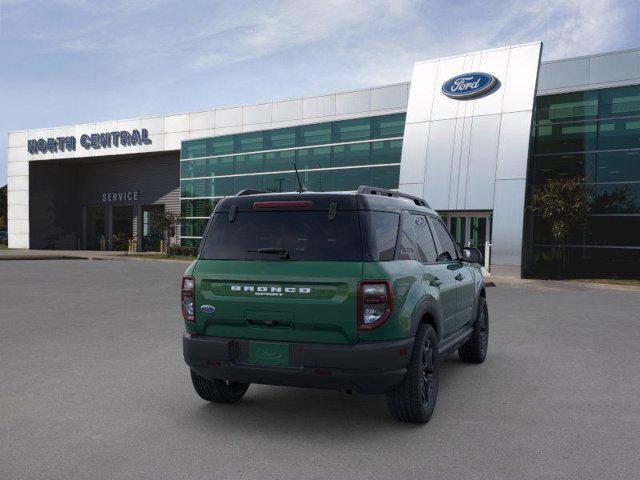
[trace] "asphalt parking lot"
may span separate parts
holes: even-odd
[[[488,360],[480,366],[463,364],[454,355],[444,362],[437,410],[429,425],[415,426],[396,423],[387,412],[385,397],[253,385],[242,403],[228,406],[210,405],[195,397],[181,351],[181,322],[177,297],[184,264],[142,260],[0,261],[0,479],[289,479],[395,478],[538,479],[637,479],[640,469],[640,291],[600,288],[553,282],[501,284],[487,292],[492,325]]]

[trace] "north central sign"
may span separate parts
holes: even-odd
[[[148,145],[152,143],[147,129],[139,130],[135,129],[130,131],[118,131],[88,134],[82,134],[79,140],[80,146],[86,150],[92,150],[133,146],[140,145]],[[33,139],[29,139],[27,143],[28,152],[32,155],[43,153],[52,153],[70,151],[76,151],[77,141],[76,136],[61,136],[63,137]]]
[[[466,99],[476,97],[489,92],[497,85],[497,79],[492,75],[487,73],[477,72],[473,72],[456,76],[446,81],[441,88],[443,94],[451,98],[458,99]]]

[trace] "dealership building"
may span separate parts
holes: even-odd
[[[372,185],[423,196],[445,218],[458,244],[476,246],[490,255],[491,268],[531,276],[554,276],[561,267],[574,276],[638,276],[640,261],[640,48],[540,63],[542,44],[534,42],[415,63],[409,82],[308,97],[171,115],[10,132],[8,146],[8,235],[10,248],[53,249],[118,249],[157,250],[160,237],[154,222],[157,214],[170,211],[183,217],[170,242],[197,247],[210,215],[219,199],[246,188],[288,192],[295,189],[294,161],[307,188],[316,191],[354,191],[361,185]],[[560,246],[550,223],[536,208],[536,195],[550,180],[578,179],[588,197],[586,220],[573,228]]]

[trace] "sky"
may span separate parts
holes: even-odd
[[[7,135],[8,131],[176,113],[299,97],[410,80],[413,62],[501,46],[543,40],[543,61],[640,46],[640,0],[507,0],[503,1],[331,0],[266,0],[260,1],[172,0],[0,0],[0,186],[6,183]]]

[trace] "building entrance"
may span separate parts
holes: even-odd
[[[129,248],[129,243],[133,238],[133,223],[134,213],[132,205],[119,205],[112,207],[112,221],[111,250],[120,251],[127,251]]]
[[[486,249],[486,245],[491,243],[492,212],[453,212],[441,212],[442,217],[459,247],[461,249],[465,247],[474,247],[479,249],[485,258],[487,253]]]

